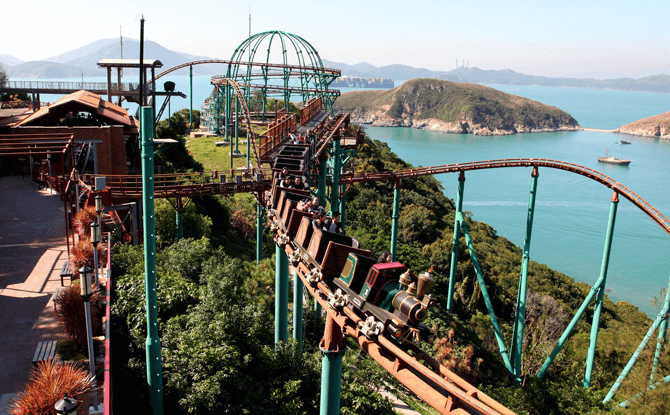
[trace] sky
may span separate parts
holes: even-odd
[[[249,8],[252,16],[252,34],[270,30],[281,30],[299,35],[311,43],[323,59],[350,64],[365,62],[378,66],[401,64],[435,70],[452,70],[463,63],[486,70],[510,69],[525,74],[553,77],[595,77],[600,79],[627,76],[635,78],[657,74],[670,74],[670,62],[667,58],[670,44],[670,27],[665,21],[670,14],[670,1],[595,0],[539,1],[513,0],[503,1],[425,1],[421,0],[353,1],[228,1],[118,0],[114,1],[70,0],[63,2],[32,0],[28,2],[6,2],[2,8],[4,19],[0,54],[10,55],[26,61],[43,59],[75,49],[99,39],[119,37],[120,27],[124,36],[139,39],[140,17],[145,17],[145,38],[175,51],[223,59],[229,58],[237,46],[249,36]]]

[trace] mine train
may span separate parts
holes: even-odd
[[[310,285],[315,286],[320,282],[326,284],[330,291],[328,302],[331,308],[339,311],[344,307],[348,307],[356,312],[361,319],[360,330],[366,337],[371,339],[384,334],[401,345],[418,344],[422,341],[433,341],[434,331],[423,323],[429,309],[435,302],[429,291],[435,282],[430,271],[417,276],[399,262],[377,263],[371,256],[371,251],[359,248],[359,242],[354,237],[311,228],[312,215],[296,208],[300,201],[311,196],[308,190],[285,189],[274,183],[267,201],[269,218],[277,243],[286,250],[290,262],[301,271]]]

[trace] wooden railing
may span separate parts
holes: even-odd
[[[290,114],[284,109],[277,113],[277,119],[269,124],[269,129],[259,137],[259,151],[261,159],[265,157],[276,147],[281,144],[289,138],[289,134],[295,131],[297,127],[297,122],[295,114]]]
[[[300,121],[301,125],[304,125],[317,114],[323,110],[323,106],[321,97],[312,97],[307,101],[305,106],[300,109]]]

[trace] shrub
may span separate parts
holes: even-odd
[[[94,206],[89,206],[89,207],[80,209],[79,213],[74,216],[73,223],[78,234],[82,238],[90,239],[90,231],[91,223],[97,221],[97,213]]]
[[[71,247],[69,258],[70,266],[74,273],[74,277],[80,276],[78,271],[82,266],[87,266],[94,270],[95,263],[94,260],[94,248],[91,242],[87,239],[82,239]],[[100,267],[105,267],[107,260],[105,245],[101,243],[97,245],[98,257],[98,262]]]
[[[60,291],[58,295],[54,300],[57,305],[54,312],[60,324],[63,331],[71,341],[75,343],[83,350],[87,350],[87,340],[86,321],[84,301],[80,294],[79,284],[74,284]],[[90,297],[91,307],[92,330],[94,334],[101,330],[100,303],[103,299],[103,294],[96,292]]]
[[[82,396],[90,390],[94,384],[93,377],[83,368],[77,368],[74,364],[68,363],[63,364],[52,361],[44,361],[38,363],[31,373],[29,381],[19,393],[9,403],[9,413],[15,415],[35,415],[50,414],[54,412],[54,405],[67,394],[70,397],[78,400],[78,411],[82,406]]]

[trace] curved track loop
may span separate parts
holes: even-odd
[[[319,71],[326,73],[331,73],[339,76],[342,72],[337,69],[317,67],[309,67],[297,65],[292,65],[274,64],[259,62],[252,62],[224,60],[218,60],[215,59],[211,60],[199,60],[181,64],[163,71],[150,81],[147,83],[154,83],[160,78],[170,73],[183,68],[196,65],[205,64],[247,65],[256,66],[274,67],[278,68],[293,69],[305,69],[316,72]]]
[[[641,197],[631,190],[617,181],[593,169],[572,163],[556,160],[536,158],[518,158],[516,159],[504,159],[451,164],[436,166],[403,170],[393,172],[367,173],[344,176],[340,179],[340,184],[350,184],[358,182],[386,180],[395,180],[412,177],[474,170],[511,167],[547,167],[576,173],[602,184],[618,193],[627,199],[651,218],[670,235],[670,221],[655,208]]]
[[[216,80],[217,88],[221,85],[228,85],[232,86],[238,99],[247,128],[247,139],[251,141],[251,145],[253,149],[257,167],[261,170],[261,164],[257,146],[257,138],[251,126],[251,121],[249,112],[245,98],[241,89],[237,82],[229,78],[219,78]]]

